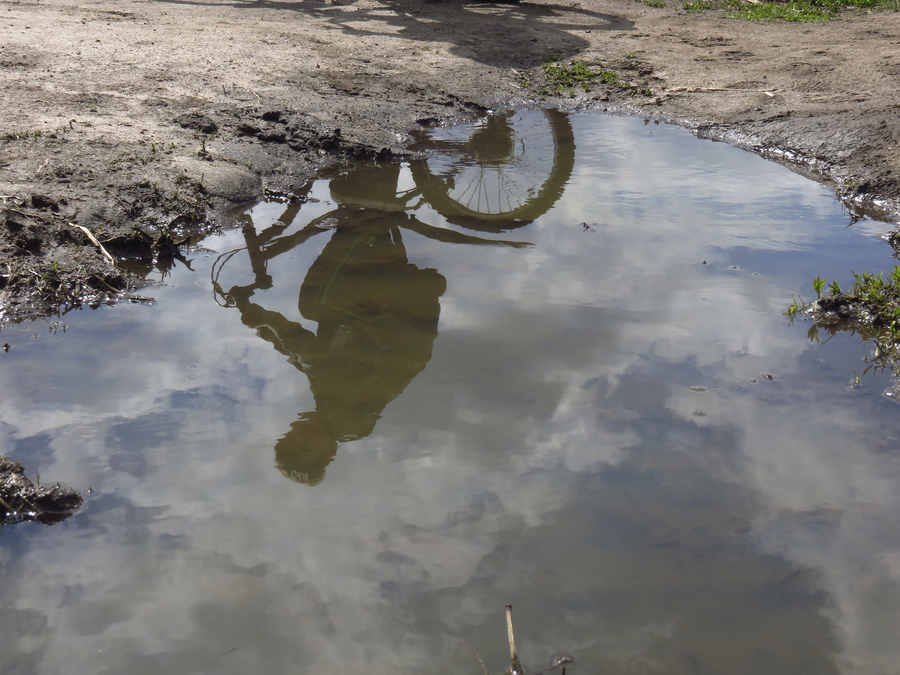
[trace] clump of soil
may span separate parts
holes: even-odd
[[[82,496],[71,488],[63,485],[44,486],[36,485],[24,475],[23,465],[0,456],[0,526],[7,524],[28,521],[35,521],[48,525],[53,525],[69,517],[82,503]]]
[[[161,257],[177,253],[177,246],[189,238],[184,232],[201,230],[205,222],[205,214],[193,209],[179,216],[164,232],[139,226],[128,218],[109,218],[93,231],[78,223],[78,209],[70,204],[66,197],[34,193],[24,197],[10,197],[0,209],[0,256],[5,268],[0,276],[0,303],[7,319],[51,314],[84,304],[94,305],[126,297],[137,297],[133,292],[141,287],[143,277]],[[148,186],[134,186],[132,204],[124,194],[118,197],[122,209],[135,217],[162,202],[163,196]]]
[[[836,288],[831,293],[803,306],[795,302],[786,312],[792,318],[801,311],[815,322],[810,332],[811,339],[817,339],[820,328],[831,336],[843,331],[859,335],[871,349],[865,358],[867,365],[863,373],[886,371],[900,378],[900,275],[900,266],[885,280],[881,274],[877,276],[867,273],[858,276],[852,290],[841,292]],[[900,400],[900,380],[884,394],[895,400]]]
[[[852,328],[858,330],[865,328],[871,329],[875,328],[878,309],[858,297],[851,297],[840,293],[821,298],[812,303],[807,313],[821,326]]]

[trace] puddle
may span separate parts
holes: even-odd
[[[891,382],[883,373],[849,388],[867,350],[856,337],[843,334],[818,344],[781,315],[794,293],[810,294],[814,276],[847,281],[851,269],[878,271],[892,264],[880,223],[851,221],[825,189],[773,163],[673,127],[629,119],[525,112],[422,135],[416,145],[433,153],[427,161],[346,167],[303,188],[300,203],[262,203],[243,215],[243,227],[208,239],[187,268],[177,264],[155,290],[158,304],[104,308],[4,330],[2,452],[51,481],[93,488],[79,514],[51,528],[24,523],[0,532],[0,671],[19,673],[316,673],[352,670],[376,673],[463,673],[502,673],[509,665],[503,605],[513,603],[519,656],[532,673],[561,651],[576,655],[575,673],[889,673],[900,663],[900,475],[896,405],[880,394]]]

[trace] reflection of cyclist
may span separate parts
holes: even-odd
[[[231,295],[242,314],[242,322],[253,328],[307,375],[316,403],[316,411],[302,414],[276,446],[276,461],[280,470],[293,479],[313,484],[321,480],[339,442],[360,439],[370,434],[386,405],[397,397],[430,360],[440,312],[439,298],[446,288],[445,279],[434,269],[420,269],[408,261],[398,225],[408,218],[405,214],[366,212],[356,214],[351,227],[339,227],[309,270],[301,286],[298,307],[303,317],[318,324],[315,333],[275,312],[250,302],[249,294],[232,289]]]
[[[242,322],[253,329],[307,375],[316,404],[315,411],[303,412],[275,447],[277,468],[289,478],[312,485],[321,481],[339,443],[369,436],[386,405],[399,395],[430,360],[440,312],[439,298],[447,288],[445,278],[434,269],[421,269],[409,262],[401,234],[403,228],[442,241],[519,247],[523,243],[491,241],[426,225],[404,211],[410,195],[397,195],[398,165],[384,169],[368,166],[341,173],[330,182],[333,199],[345,203],[294,234],[282,235],[297,211],[291,206],[280,222],[259,234],[249,225],[243,229],[256,279],[252,284],[223,291],[215,281],[216,292],[240,310]],[[325,223],[333,235],[309,269],[299,291],[298,309],[305,320],[318,323],[315,332],[251,301],[256,290],[271,287],[273,282],[266,270],[266,262],[325,230]]]

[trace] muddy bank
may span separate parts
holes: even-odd
[[[70,516],[82,503],[82,496],[69,487],[57,483],[50,486],[36,485],[24,475],[24,469],[21,464],[0,457],[0,526],[29,520],[51,525],[59,522]]]
[[[612,110],[678,121],[709,135],[797,165],[833,186],[841,196],[892,220],[900,204],[900,117],[898,103],[900,15],[848,13],[826,24],[756,24],[724,18],[720,13],[687,14],[674,1],[661,9],[630,0],[536,1],[510,5],[410,0],[255,1],[229,0],[40,0],[36,2],[0,2],[0,100],[6,113],[0,133],[0,309],[7,320],[125,298],[150,300],[142,281],[150,269],[173,264],[182,249],[215,227],[228,226],[227,208],[259,198],[265,190],[286,191],[328,163],[351,157],[387,157],[403,153],[414,127],[452,122],[495,107],[554,105],[573,110]],[[616,84],[595,83],[586,91],[548,91],[541,66],[550,58],[582,60],[617,75]]]

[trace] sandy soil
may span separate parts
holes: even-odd
[[[639,94],[601,86],[570,98],[543,101],[566,108],[626,111],[687,124],[706,134],[790,162],[833,185],[841,197],[889,220],[900,214],[900,14],[847,12],[836,21],[814,25],[741,22],[714,12],[687,15],[674,0],[656,9],[635,0],[535,0],[513,5],[411,0],[42,0],[35,2],[1,0],[0,7],[0,308],[7,320],[56,308],[58,302],[98,302],[135,292],[153,264],[165,265],[193,237],[227,222],[226,207],[258,198],[265,189],[286,190],[335,158],[402,154],[410,128],[461,119],[490,107],[524,106],[536,102],[524,79],[541,88],[541,65],[549,56],[598,62],[628,80]]]

